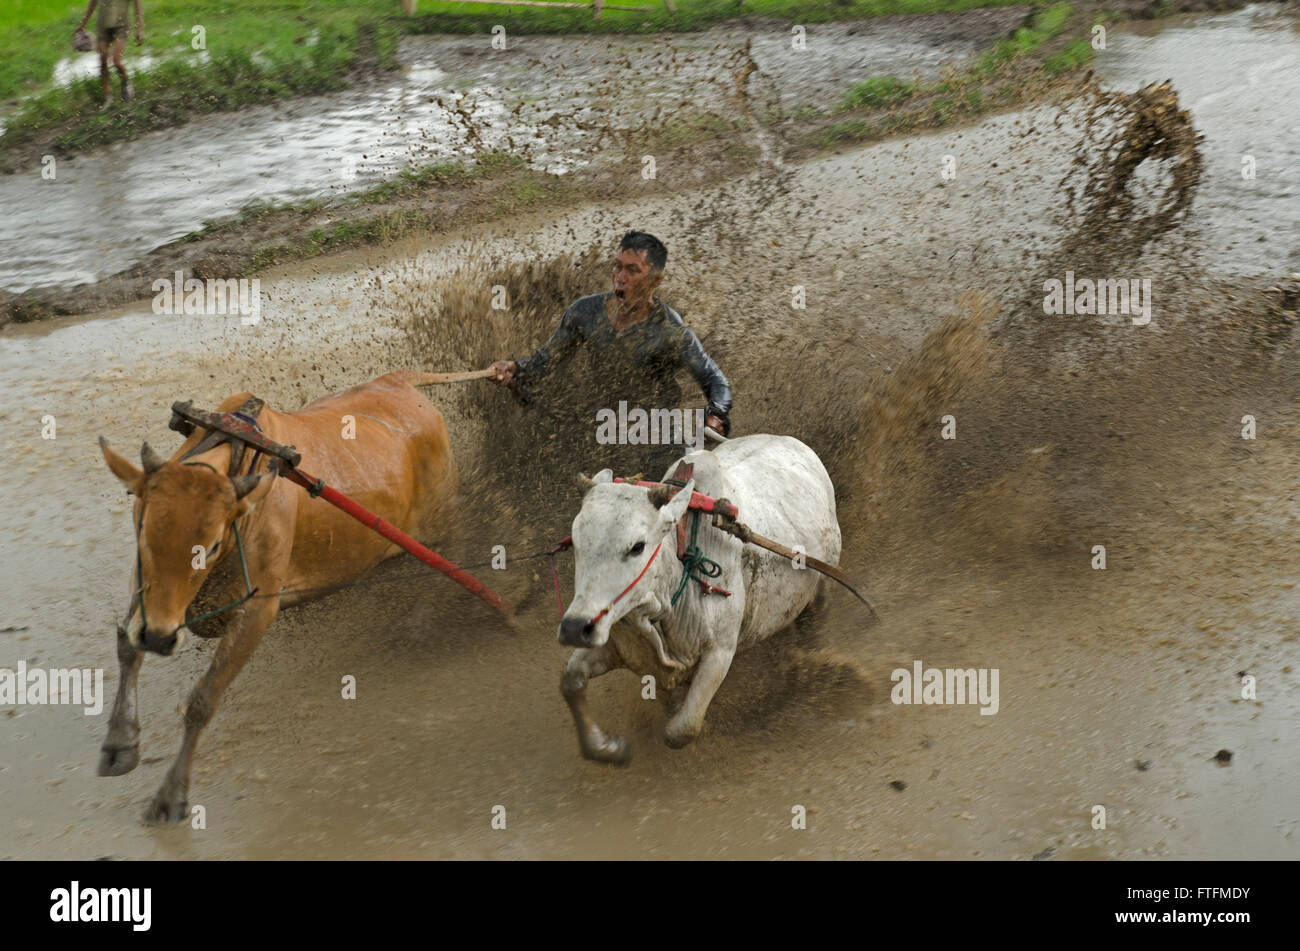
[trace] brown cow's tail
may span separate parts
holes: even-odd
[[[417,386],[451,383],[490,378],[494,376],[494,371],[490,369],[459,372],[441,373],[417,371],[401,371],[399,375],[408,385]]]

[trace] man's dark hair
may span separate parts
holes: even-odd
[[[666,246],[656,237],[646,232],[634,231],[629,231],[623,237],[619,246],[619,251],[630,250],[646,252],[646,259],[651,266],[661,270],[665,268],[668,254]]]

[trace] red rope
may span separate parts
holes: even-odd
[[[636,585],[642,579],[657,556],[662,546],[662,541],[661,541],[642,570],[635,579],[598,614],[592,619],[591,624],[593,625],[599,622],[612,609],[614,605],[633,589]]]

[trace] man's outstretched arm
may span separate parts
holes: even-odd
[[[521,360],[502,360],[492,364],[490,368],[496,370],[495,382],[504,384],[518,378],[536,380],[545,377],[556,363],[563,362],[583,339],[577,316],[571,306],[563,315],[559,325],[549,340],[530,356]]]
[[[716,418],[721,424],[721,435],[728,435],[730,428],[729,416],[732,406],[732,393],[729,383],[717,364],[704,350],[697,336],[688,328],[683,328],[682,360],[686,364],[708,400],[705,418]]]

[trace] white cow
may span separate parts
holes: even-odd
[[[816,572],[716,529],[707,514],[699,514],[698,548],[722,569],[708,584],[731,592],[730,597],[708,592],[696,580],[690,580],[676,605],[670,603],[683,578],[674,525],[686,514],[692,490],[736,504],[741,520],[756,532],[834,565],[842,551],[833,486],[817,454],[792,437],[761,434],[731,439],[714,450],[688,453],[684,461],[693,465],[693,479],[670,500],[645,487],[613,482],[610,469],[581,482],[589,488],[571,530],[575,557],[575,596],[559,624],[559,642],[576,647],[566,666],[560,686],[575,720],[584,757],[626,765],[631,749],[623,738],[605,733],[587,714],[585,691],[588,680],[623,666],[653,677],[670,692],[666,740],[674,749],[686,745],[700,733],[709,703],[728,672],[734,654],[786,628],[816,598],[825,579]],[[693,512],[686,520],[688,538]]]

